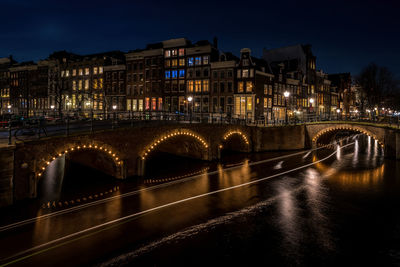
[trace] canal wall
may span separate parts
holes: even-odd
[[[0,146],[0,207],[10,205],[13,203],[13,190],[14,184],[13,186],[14,168],[14,146]]]

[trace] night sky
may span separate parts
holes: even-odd
[[[389,67],[400,78],[400,1],[342,1],[287,1],[283,0],[269,1],[164,1],[114,1],[80,1],[70,0],[66,1],[0,0],[0,57],[12,54],[16,60],[21,61],[45,59],[52,51],[65,50],[77,53],[94,53],[115,50],[129,51],[138,48],[144,48],[146,44],[173,38],[185,37],[193,41],[207,39],[211,41],[217,35],[220,49],[238,54],[241,48],[248,47],[252,49],[254,56],[262,56],[262,47],[273,48],[301,43],[310,43],[317,58],[317,68],[329,73],[344,72],[358,73],[362,67],[372,62]]]

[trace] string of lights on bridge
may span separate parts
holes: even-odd
[[[316,134],[312,140],[315,142],[323,135],[329,132],[332,132],[336,130],[346,130],[359,132],[371,137],[378,142],[378,144],[382,147],[385,145],[380,141],[379,141],[377,137],[369,132],[365,131],[361,129],[348,127],[346,126],[338,126],[340,127],[328,128],[323,130]]]
[[[162,136],[153,142],[142,154],[142,160],[145,160],[146,158],[149,154],[152,151],[160,144],[165,141],[173,137],[181,135],[188,136],[192,137],[198,140],[203,146],[203,147],[207,149],[209,146],[205,140],[200,136],[190,131],[186,130],[183,131],[179,130],[180,131],[172,132],[170,133],[163,136]]]
[[[84,197],[78,198],[74,200],[64,201],[57,201],[59,202],[53,201],[48,201],[47,203],[43,203],[41,207],[43,208],[41,209],[50,208],[56,208],[57,206],[61,208],[61,207],[66,206],[83,203],[83,202],[90,201],[94,199],[108,195],[110,193],[116,192],[119,190],[119,186],[114,186],[112,189],[108,190],[107,189],[104,193],[102,192],[90,195],[86,197]]]
[[[43,176],[42,175],[46,168],[51,162],[64,155],[75,151],[82,150],[95,150],[102,151],[108,154],[114,161],[116,165],[121,165],[121,163],[120,159],[115,152],[114,152],[110,149],[102,145],[92,144],[88,144],[90,145],[80,145],[74,146],[62,151],[57,154],[52,156],[46,161],[44,166],[40,167],[40,172],[37,173],[38,177]]]
[[[233,135],[238,135],[243,139],[247,146],[248,145],[249,145],[248,137],[242,132],[238,130],[234,130],[236,131],[231,131],[226,134],[223,138],[224,142],[225,141],[230,137]],[[222,144],[218,147],[222,148],[223,147]]]
[[[148,179],[143,182],[146,184],[159,183],[163,182],[167,182],[177,180],[188,177],[204,173],[208,171],[209,169],[209,167],[206,167],[196,172],[189,173],[185,175],[183,175],[172,177],[166,178],[152,179]]]

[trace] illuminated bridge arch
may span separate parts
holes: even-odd
[[[321,130],[312,138],[312,143],[316,144],[319,138],[329,133],[335,132],[342,130],[348,131],[352,131],[364,134],[372,138],[377,141],[382,147],[384,143],[383,140],[379,140],[379,138],[373,133],[361,127],[349,125],[338,125],[331,127],[325,128]]]
[[[201,144],[205,151],[208,151],[209,145],[202,136],[192,131],[184,129],[185,130],[176,130],[169,132],[166,133],[158,137],[152,141],[152,143],[145,147],[145,149],[141,152],[140,156],[142,160],[145,160],[153,150],[157,148],[159,145],[168,140],[175,137],[180,136],[185,136],[193,138]]]
[[[240,138],[246,146],[247,151],[250,147],[249,139],[247,135],[241,131],[239,130],[231,130],[224,135],[222,139],[222,142],[226,142],[227,141],[231,138],[235,136],[241,137]],[[225,145],[221,144],[219,146],[220,149],[224,148],[224,146]]]
[[[38,170],[36,173],[37,177],[41,177],[47,166],[51,164],[51,162],[69,153],[86,150],[97,151],[106,154],[112,161],[116,167],[120,166],[122,163],[119,156],[110,146],[99,144],[83,144],[77,145],[73,144],[75,145],[70,145],[65,147],[57,152],[53,154],[50,154],[47,159],[45,158],[40,164],[39,162]]]

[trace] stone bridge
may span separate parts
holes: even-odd
[[[221,150],[228,149],[245,152],[252,152],[302,149],[316,145],[320,138],[335,131],[350,131],[364,133],[378,140],[385,148],[385,156],[400,158],[400,132],[394,129],[355,123],[332,124],[328,123],[289,126],[263,127],[235,125],[197,124],[189,124],[161,122],[139,122],[135,127],[115,130],[105,130],[91,134],[87,133],[65,136],[46,138],[40,140],[25,142],[18,142],[14,145],[0,148],[0,163],[2,167],[0,171],[0,206],[10,205],[17,200],[36,197],[37,183],[50,163],[59,157],[65,157],[66,162],[74,161],[102,171],[117,178],[123,179],[127,177],[144,175],[145,165],[155,150],[162,151],[178,155],[206,160],[218,160],[221,156]]]

